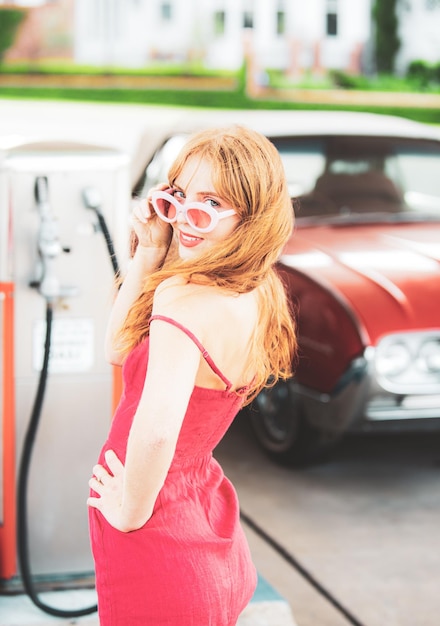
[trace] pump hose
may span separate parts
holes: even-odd
[[[28,533],[27,494],[28,478],[32,452],[41,414],[48,375],[49,359],[51,340],[53,313],[52,303],[48,301],[46,308],[46,332],[43,365],[40,374],[39,381],[31,416],[25,438],[19,469],[17,502],[18,518],[18,554],[22,579],[25,591],[36,606],[45,612],[53,616],[67,618],[84,616],[98,611],[96,605],[87,608],[75,610],[63,610],[52,607],[44,603],[37,594],[33,583],[30,567]]]
[[[28,534],[27,492],[29,471],[32,453],[43,405],[48,375],[53,315],[53,304],[48,299],[46,307],[46,333],[43,363],[33,407],[27,431],[25,437],[20,463],[18,480],[17,501],[17,520],[18,554],[22,580],[25,591],[34,604],[43,611],[53,616],[65,618],[73,618],[88,615],[97,611],[97,604],[83,609],[73,610],[63,610],[52,607],[44,603],[39,597],[34,586],[30,566]],[[98,207],[94,207],[102,233],[104,237],[115,277],[119,278],[120,270],[111,235],[104,216]]]
[[[97,207],[93,207],[95,212],[103,235],[106,243],[108,253],[111,261],[114,274],[116,279],[118,279],[120,272],[119,266],[116,255],[112,238],[108,229],[106,221],[104,216],[102,212]]]
[[[279,543],[250,517],[242,511],[240,511],[240,516],[243,522],[261,538],[266,543],[272,548],[297,571],[302,577],[337,609],[346,619],[352,626],[363,626],[361,622],[345,607],[336,599],[334,595],[321,584],[300,562]]]

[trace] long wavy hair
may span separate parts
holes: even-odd
[[[247,398],[249,402],[263,387],[272,385],[277,380],[290,378],[297,348],[295,327],[284,287],[275,269],[275,264],[293,229],[294,214],[281,159],[274,145],[260,133],[242,126],[202,130],[191,137],[180,152],[169,171],[169,185],[173,186],[189,159],[196,157],[207,161],[211,166],[211,176],[216,193],[237,211],[239,222],[232,234],[192,260],[183,260],[169,253],[164,265],[146,279],[141,293],[129,312],[118,337],[118,347],[125,355],[148,335],[154,294],[158,285],[167,278],[178,275],[192,283],[217,286],[230,292],[245,293],[259,287],[259,319],[253,338],[250,359],[250,368],[255,375]]]

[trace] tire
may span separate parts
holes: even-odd
[[[320,460],[329,443],[326,436],[307,422],[305,418],[300,395],[293,390],[291,384],[280,381],[274,387],[263,389],[249,408],[250,419],[254,433],[259,444],[269,457],[279,465],[298,467],[307,465]]]

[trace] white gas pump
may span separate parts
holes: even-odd
[[[88,539],[86,499],[91,468],[107,432],[112,410],[113,370],[104,360],[103,351],[105,322],[111,305],[118,257],[123,262],[128,254],[130,193],[129,158],[119,151],[101,147],[59,142],[29,144],[17,142],[0,150],[0,386],[0,462],[0,589],[25,584],[31,570],[34,583],[54,587],[92,579],[93,565]],[[18,501],[15,488],[17,474],[19,478]],[[25,559],[30,563],[30,571],[26,572]]]

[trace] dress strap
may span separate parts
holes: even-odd
[[[187,328],[172,318],[166,316],[158,315],[152,315],[150,318],[150,322],[156,320],[161,320],[166,322],[180,329],[193,341],[200,351],[205,360],[214,373],[219,376],[221,380],[225,383],[228,392],[232,388],[232,384],[223,374],[216,365],[207,351],[195,335]]]

